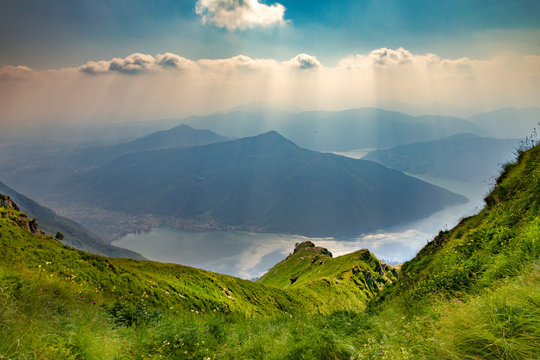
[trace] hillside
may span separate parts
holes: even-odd
[[[352,235],[421,218],[450,205],[465,201],[463,197],[372,162],[352,159],[331,154],[324,154],[300,148],[274,131],[254,137],[197,147],[130,154],[119,158],[103,166],[67,179],[62,184],[58,198],[75,203],[98,206],[111,210],[133,215],[151,214],[157,217],[172,217],[201,223],[215,229],[240,229],[258,232],[272,232],[324,236]]]
[[[36,225],[28,226],[33,220],[27,218],[5,194],[0,203],[0,296],[0,323],[9,325],[0,328],[0,355],[12,358],[38,351],[38,358],[57,358],[71,353],[77,359],[81,350],[64,344],[42,348],[38,344],[49,341],[47,333],[63,339],[71,334],[69,329],[80,326],[86,329],[92,328],[92,336],[109,336],[115,332],[113,323],[125,326],[140,324],[148,325],[164,316],[179,316],[198,315],[202,318],[229,315],[257,317],[296,316],[317,313],[328,314],[338,310],[364,309],[368,299],[380,290],[386,281],[370,276],[381,269],[381,264],[369,252],[364,254],[365,262],[360,258],[345,265],[352,269],[364,269],[351,281],[345,282],[341,274],[326,270],[324,274],[327,278],[322,283],[301,288],[283,289],[180,265],[158,263],[131,259],[111,258],[88,254],[62,244],[49,235],[42,235]],[[22,338],[22,347],[12,348],[9,341],[17,341],[20,345]],[[23,334],[29,332],[37,334],[36,338],[25,338]],[[61,329],[56,327],[57,321],[70,324]],[[25,317],[33,318],[31,322],[23,321]],[[57,353],[60,349],[67,353]],[[380,286],[373,286],[376,281]]]
[[[469,118],[471,122],[487,131],[491,136],[499,138],[524,138],[532,133],[534,129],[539,129],[540,115],[540,108],[536,107],[520,108],[505,108],[475,115]]]
[[[447,178],[462,181],[470,181],[477,182],[488,181],[499,173],[501,164],[513,158],[518,141],[513,139],[502,140],[481,137],[471,134],[460,134],[445,139],[402,145],[385,150],[374,150],[361,159],[375,161],[387,167],[413,174]]]
[[[503,172],[499,177],[495,188],[485,199],[487,205],[479,214],[464,219],[451,231],[443,231],[421,250],[414,259],[401,265],[400,282],[385,292],[384,297],[402,299],[425,297],[431,290],[452,297],[471,292],[480,292],[485,288],[489,288],[506,277],[519,275],[530,262],[538,262],[540,253],[540,186],[540,145],[526,152],[521,152],[516,163],[507,163]]]
[[[46,236],[35,235],[20,227],[28,218],[19,212],[0,207],[0,343],[0,354],[6,358],[129,359],[152,358],[177,359],[457,359],[536,359],[540,340],[540,269],[538,240],[540,236],[540,146],[520,153],[517,163],[507,164],[494,189],[486,199],[487,206],[476,215],[465,219],[452,230],[442,232],[412,260],[402,265],[398,280],[387,286],[371,302],[367,309],[361,304],[352,307],[341,286],[353,284],[345,281],[355,266],[378,277],[380,264],[365,250],[333,259],[327,251],[308,242],[300,243],[289,257],[269,271],[260,281],[275,284],[271,286],[246,281],[182,266],[134,260],[106,258],[71,249]],[[322,285],[311,290],[309,286],[318,282]],[[291,274],[296,280],[291,285]]]
[[[374,148],[391,147],[397,145],[442,138],[461,133],[468,132],[481,135],[485,133],[480,127],[468,120],[460,118],[434,115],[426,115],[415,117],[398,112],[372,108],[362,108],[339,111],[320,111],[290,112],[282,110],[248,111],[236,111],[219,113],[203,116],[195,116],[184,119],[184,123],[200,128],[205,128],[230,137],[246,137],[274,130],[278,132],[302,147],[319,151],[347,151],[362,148]]]
[[[137,259],[145,259],[141,255],[136,252],[110,245],[88,230],[81,225],[67,218],[57,215],[54,211],[39,204],[27,197],[17,192],[0,181],[0,193],[8,195],[17,203],[21,210],[29,216],[34,218],[38,218],[42,230],[46,233],[52,235],[61,232],[64,237],[62,241],[65,244],[75,248],[96,254],[114,257],[127,257]]]
[[[326,287],[331,283],[338,284],[337,290],[347,294],[347,300],[358,299],[361,303],[362,299],[366,301],[379,292],[387,284],[397,280],[397,270],[379,261],[366,249],[361,250],[335,258],[327,249],[315,246],[311,241],[296,244],[294,252],[285,259],[273,267],[257,281],[264,284],[286,289],[300,289],[318,293],[320,289]],[[336,301],[343,301],[342,298]]]
[[[44,271],[49,275],[75,284],[73,291],[89,288],[98,288],[95,298],[105,301],[121,298],[129,302],[136,302],[142,299],[153,306],[164,309],[171,305],[177,306],[185,311],[195,308],[201,311],[209,311],[216,309],[226,312],[266,315],[281,311],[326,312],[338,309],[363,306],[371,295],[379,290],[373,291],[365,284],[355,285],[359,292],[369,291],[369,295],[353,301],[342,295],[339,303],[328,297],[328,290],[316,293],[309,293],[300,289],[287,292],[245,280],[180,265],[159,263],[132,259],[110,258],[90,254],[67,247],[48,235],[36,235],[29,230],[27,224],[30,220],[22,212],[2,206],[0,212],[1,266],[15,268],[25,268],[31,273]],[[361,266],[365,271],[376,272],[381,266],[376,258],[368,252],[364,259],[349,262],[346,266],[353,267]],[[346,288],[339,282],[335,282],[329,289]],[[336,275],[331,271],[324,271],[327,276]]]

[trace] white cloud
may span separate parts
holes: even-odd
[[[304,70],[319,68],[321,67],[321,65],[317,58],[314,56],[306,54],[300,54],[295,57],[289,61],[285,62],[287,64],[297,69]]]
[[[0,68],[0,80],[19,80],[27,78],[33,75],[33,71],[31,68],[24,66],[12,66],[8,65]]]
[[[402,48],[395,50],[385,48],[381,48],[371,52],[370,57],[374,63],[380,65],[397,64],[401,65],[410,63],[413,56],[409,51]]]
[[[190,68],[194,65],[193,61],[172,53],[168,52],[166,53],[157,55],[155,59],[155,64],[163,68],[182,70],[185,70]]]
[[[219,27],[227,28],[228,30],[252,28],[257,26],[268,27],[276,25],[282,25],[286,23],[284,19],[285,7],[278,3],[267,5],[256,0],[198,0],[196,4],[196,13],[201,16],[203,24],[212,23]]]
[[[125,58],[113,58],[110,62],[110,70],[128,74],[135,74],[140,73],[146,71],[154,64],[154,60],[153,56],[139,53],[135,53],[130,55]]]
[[[0,121],[12,123],[25,121],[35,123],[44,118],[66,123],[75,119],[116,119],[173,117],[224,110],[247,103],[269,103],[290,104],[308,110],[333,110],[360,107],[376,107],[391,101],[422,105],[441,103],[467,108],[486,110],[508,106],[520,107],[540,105],[540,56],[507,55],[481,60],[466,58],[448,59],[432,54],[414,54],[407,50],[382,48],[363,54],[354,54],[343,59],[333,66],[324,66],[314,55],[300,54],[290,59],[255,58],[243,55],[222,59],[205,59],[193,60],[171,53],[153,55],[137,53],[121,58],[89,62],[76,68],[64,68],[49,70],[34,70],[24,66],[5,66],[0,68]]]

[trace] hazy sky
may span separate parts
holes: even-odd
[[[306,109],[338,109],[368,106],[394,101],[417,104],[443,103],[466,108],[491,109],[506,106],[538,106],[540,97],[540,1],[460,0],[447,1],[419,0],[264,1],[256,0],[123,0],[107,1],[85,0],[2,0],[0,4],[0,126],[36,124],[147,119],[212,112],[251,102],[287,103]]]

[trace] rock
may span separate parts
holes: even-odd
[[[315,252],[322,255],[326,255],[332,257],[332,253],[325,248],[321,247],[317,247],[313,242],[309,241],[304,241],[306,242],[296,243],[295,246],[295,250],[294,248],[293,254],[297,253],[300,251],[308,251]]]
[[[40,228],[36,219],[30,219],[28,223],[29,227],[29,231],[35,234],[40,235],[44,235],[44,233]]]
[[[4,194],[0,194],[0,207],[4,207],[5,209],[10,210],[20,211],[19,207],[18,206],[9,196]]]
[[[36,219],[30,219],[23,213],[18,213],[15,220],[19,227],[29,232],[33,233],[37,235],[43,235],[45,234],[40,228]],[[18,206],[9,196],[4,194],[0,194],[0,206],[8,210],[20,212],[20,210]]]

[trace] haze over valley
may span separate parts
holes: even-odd
[[[194,266],[246,278],[257,277],[289,251],[293,244],[306,238],[322,244],[337,255],[368,247],[380,258],[396,264],[412,258],[421,247],[440,230],[453,226],[464,216],[480,208],[503,163],[512,159],[520,143],[519,139],[498,139],[486,137],[490,130],[463,118],[440,116],[416,116],[376,109],[360,109],[336,112],[291,112],[266,108],[257,112],[238,110],[202,117],[191,117],[174,121],[182,124],[125,141],[80,145],[53,140],[43,143],[5,145],[0,165],[5,181],[16,186],[18,190],[53,208],[59,213],[81,223],[106,242],[129,249],[150,259]],[[274,130],[255,136],[248,135],[273,128],[279,129],[320,152],[304,149]],[[70,243],[82,249],[92,249],[85,240]],[[520,119],[528,126],[532,120],[526,116],[532,111],[528,108]],[[197,120],[215,131],[193,127]]]

